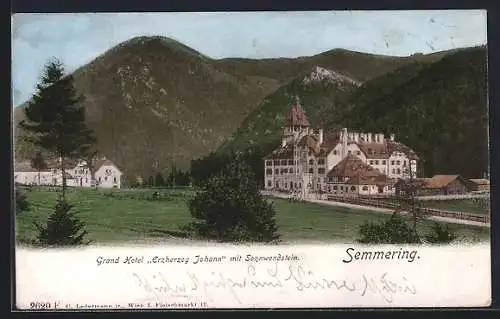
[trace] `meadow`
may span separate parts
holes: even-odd
[[[421,201],[421,205],[424,207],[451,211],[462,212],[474,213],[479,214],[490,214],[489,198],[481,198],[479,199],[464,199],[442,200],[427,200]]]
[[[180,227],[192,221],[186,201],[194,196],[195,191],[190,189],[92,189],[70,188],[67,198],[74,206],[77,216],[85,223],[88,234],[86,238],[96,243],[128,242],[164,239],[178,236]],[[281,239],[287,242],[315,241],[345,243],[354,243],[358,235],[359,226],[368,221],[379,221],[389,218],[388,214],[301,202],[291,202],[286,200],[270,198],[276,210],[276,218]],[[53,211],[58,195],[57,191],[34,187],[25,193],[31,206],[29,210],[16,215],[16,239],[18,243],[25,243],[35,238],[37,233],[33,222],[45,223],[49,215]],[[460,238],[472,241],[488,240],[490,235],[488,228],[467,225],[449,224]],[[432,223],[426,219],[418,222],[418,229],[423,232],[427,232]]]

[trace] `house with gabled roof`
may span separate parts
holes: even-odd
[[[416,195],[419,196],[445,195],[449,195],[464,194],[470,191],[469,187],[470,187],[468,180],[465,179],[459,175],[449,175],[439,174],[429,178],[417,178],[413,181],[416,188]],[[408,183],[408,180],[400,180],[395,184],[396,192],[398,194],[403,187],[405,183]]]
[[[65,167],[66,181],[68,186],[79,187],[91,187],[93,186],[107,188],[121,188],[121,177],[123,174],[117,166],[107,158],[103,157],[94,160],[91,168],[85,161],[65,160]],[[45,161],[47,168],[39,172],[31,166],[31,161],[26,161],[16,162],[14,166],[14,179],[15,183],[27,185],[35,185],[58,186],[62,185],[62,175],[60,159],[50,159]],[[93,173],[96,182],[92,183],[92,173]]]
[[[350,154],[341,161],[327,173],[327,193],[337,195],[384,195],[393,194],[394,190],[393,186],[396,180],[390,178],[372,166],[362,161],[361,159],[354,155]]]
[[[347,128],[330,130],[325,134],[323,128],[317,129],[312,129],[298,98],[296,96],[284,125],[281,145],[265,158],[265,164],[264,189],[304,193],[314,192],[327,192],[327,174],[344,159],[351,155],[356,157],[363,163],[371,167],[391,180],[399,178],[408,178],[411,174],[416,175],[418,156],[411,148],[397,141],[393,133],[387,139],[383,133],[362,133],[348,130]],[[359,179],[366,183],[365,177],[360,176]],[[383,192],[387,192],[387,188],[383,188]]]

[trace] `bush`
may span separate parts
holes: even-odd
[[[30,206],[28,200],[27,202],[26,196],[23,191],[17,188],[15,190],[15,200],[16,205],[15,210],[16,210],[16,214],[21,212],[28,211]]]
[[[380,223],[366,223],[361,226],[359,232],[361,237],[357,240],[359,243],[376,244],[410,244],[421,243],[420,237],[412,229],[406,222],[404,218],[395,212],[388,220]]]
[[[200,238],[229,242],[253,241],[258,242],[271,242],[279,239],[275,218],[275,211],[272,205],[260,194],[259,187],[253,174],[248,165],[241,161],[234,161],[218,174],[211,178],[188,204],[192,217],[196,220],[186,226],[182,229]]]
[[[87,232],[83,230],[84,224],[76,217],[72,211],[73,206],[69,204],[65,199],[59,198],[54,211],[50,216],[45,226],[34,223],[39,232],[37,237],[36,244],[42,246],[66,246],[85,245],[91,242],[85,242],[83,239]]]
[[[442,225],[437,222],[434,222],[432,229],[432,233],[429,234],[425,236],[426,241],[433,244],[449,243],[455,240],[457,237],[454,232],[452,232],[448,225]]]

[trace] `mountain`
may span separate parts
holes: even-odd
[[[273,79],[277,81],[281,84],[285,84],[293,80],[299,74],[306,72],[316,66],[320,66],[327,69],[333,70],[350,78],[360,82],[364,82],[387,73],[407,64],[413,62],[435,62],[452,51],[443,51],[430,54],[416,54],[405,57],[400,57],[380,55],[351,51],[343,49],[334,49],[314,56],[293,58],[255,59],[230,58],[218,60],[217,65],[226,72],[236,75],[240,75],[249,76],[249,75],[260,76]]]
[[[98,140],[97,148],[126,172],[128,176],[153,174],[155,170],[168,170],[174,158],[178,168],[187,169],[192,157],[201,156],[217,147],[224,137],[232,133],[236,127],[262,98],[277,88],[277,84],[271,79],[228,74],[218,69],[211,59],[170,39],[161,37],[139,37],[118,45],[88,64],[80,68],[73,73],[77,90],[84,95],[88,125],[95,130]],[[33,155],[33,148],[22,141],[22,131],[16,129],[16,156],[22,159]],[[22,106],[15,110],[16,123],[23,118]]]
[[[476,47],[457,51],[430,65],[412,64],[366,83],[357,90],[351,99],[351,107],[340,121],[344,125],[359,129],[395,132],[397,137],[404,143],[413,147],[422,160],[423,175],[430,176],[434,174],[460,174],[469,178],[480,177],[489,170],[487,82],[487,49],[483,47]],[[331,119],[330,125],[336,124],[335,119]]]
[[[347,75],[323,68],[315,68],[308,76],[301,75],[266,98],[262,104],[248,116],[234,135],[218,149],[220,153],[230,150],[239,150],[251,147],[256,147],[268,152],[279,145],[282,127],[293,95],[298,94],[302,99],[302,105],[312,126],[325,128],[326,131],[341,127],[348,127],[356,130],[395,133],[397,138],[414,149],[420,157],[421,173],[427,176],[439,173],[444,174],[460,174],[466,177],[481,177],[484,172],[488,172],[488,130],[486,55],[487,51],[485,47],[452,50],[438,59],[416,59],[392,71],[360,84]]]
[[[295,96],[299,96],[301,105],[304,109],[310,123],[316,127],[321,127],[326,124],[324,120],[334,116],[347,104],[347,99],[358,87],[360,83],[335,71],[315,66],[308,72],[300,75],[288,84],[281,87],[275,92],[263,100],[260,106],[251,113],[244,121],[236,133],[221,146],[218,151],[223,152],[233,150],[242,150],[248,147],[257,146],[263,147],[266,151],[270,151],[280,143],[282,131],[282,126],[288,114],[290,106]]]
[[[253,60],[249,59],[212,59],[195,50],[169,38],[154,36],[150,37],[137,37],[120,44],[73,72],[76,88],[84,96],[88,125],[95,130],[98,140],[97,149],[117,164],[125,173],[125,179],[130,182],[136,176],[148,177],[158,171],[169,170],[173,162],[181,169],[188,169],[191,159],[201,157],[217,149],[228,137],[232,136],[245,119],[271,101],[288,103],[287,95],[296,94],[294,86],[300,85],[295,79],[302,78],[316,67],[336,76],[341,75],[355,83],[361,82],[377,77],[414,61],[434,61],[446,56],[446,52],[429,55],[417,55],[409,57],[396,57],[382,56],[337,49],[310,57]],[[311,101],[317,100],[318,118],[320,120],[330,104],[320,102],[340,98],[336,95],[338,82],[332,79],[315,83],[306,90],[304,103],[309,102],[307,95],[311,94]],[[17,159],[25,159],[33,156],[35,149],[23,140],[23,132],[15,127],[15,150]],[[24,104],[14,109],[14,123],[19,122],[23,117]]]

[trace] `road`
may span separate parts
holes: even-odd
[[[349,208],[361,211],[368,212],[372,211],[381,213],[392,214],[395,210],[376,207],[346,203],[329,200],[307,199],[305,201],[318,204],[332,206]],[[461,224],[491,228],[490,223],[486,223],[452,218],[445,217],[431,216],[427,216],[426,219],[444,222],[448,223]],[[270,196],[279,198],[288,199],[291,195],[276,193],[271,194],[269,193],[262,193],[266,196]],[[402,214],[408,214],[408,212],[402,212]]]

